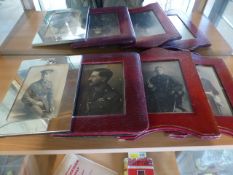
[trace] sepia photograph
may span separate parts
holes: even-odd
[[[159,62],[145,62],[142,64],[142,68],[144,80],[145,91],[147,103],[148,112],[151,113],[191,113],[192,111],[188,93],[185,84],[178,60],[176,61],[163,61]]]
[[[105,37],[113,36],[116,35],[120,35],[120,26],[119,22],[118,15],[117,13],[103,13],[101,14],[90,14],[89,17],[88,35],[88,38]]]
[[[148,11],[137,13],[130,13],[130,15],[134,30],[137,38],[141,37],[145,37],[155,35],[164,34],[165,32],[165,31],[160,22],[151,9],[150,11]]]
[[[38,118],[46,119],[55,117],[58,115],[62,96],[66,81],[68,70],[68,64],[57,64],[55,65],[48,65],[31,67],[28,72],[26,78],[23,83],[14,103],[8,116],[7,121],[11,122],[16,121],[28,120],[35,119],[40,119]]]
[[[231,116],[233,115],[232,110],[229,104],[227,97],[216,73],[213,67],[207,66],[197,65],[196,68],[198,72],[203,88],[207,97],[213,113],[217,116]]]
[[[81,82],[79,92],[78,101],[76,105],[78,116],[104,115],[123,114],[124,112],[124,87],[123,64],[96,64],[94,65],[83,65],[82,71]]]

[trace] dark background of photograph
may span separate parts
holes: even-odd
[[[180,68],[178,61],[164,61],[162,62],[144,62],[142,65],[142,69],[143,73],[144,83],[145,83],[152,77],[156,75],[154,71],[156,66],[160,66],[163,67],[164,71],[164,74],[168,75],[183,85],[183,89],[184,93],[183,98],[183,105],[182,105],[187,111],[188,112],[192,112],[192,108],[191,107],[188,93],[184,81]]]
[[[160,22],[154,14],[152,10],[148,11],[140,13],[130,13],[130,15],[135,32],[136,36],[139,37],[155,35],[161,34],[165,33],[165,31],[162,26]],[[143,32],[143,29],[146,29],[147,32]],[[139,25],[139,29],[138,27]]]
[[[106,14],[91,14],[89,15],[88,38],[91,38],[104,36],[104,37],[108,36],[119,35],[120,34],[119,21],[117,14],[113,13],[108,13]]]

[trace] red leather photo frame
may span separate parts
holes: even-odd
[[[206,47],[211,45],[207,38],[204,35],[183,13],[173,10],[166,13],[171,22],[173,22],[173,23],[176,28],[180,33],[182,37],[180,40],[176,40],[168,42],[163,45],[164,48],[169,48],[186,49],[191,50],[191,51],[201,47]]]
[[[233,136],[233,89],[232,91],[233,83],[233,79],[230,73],[223,60],[224,59],[209,57],[205,57],[193,54],[192,58],[193,58],[194,63],[198,66],[202,66],[212,68],[215,73],[220,86],[219,89],[215,84],[214,88],[216,92],[211,93],[212,97],[214,94],[220,97],[220,101],[218,102],[220,106],[218,110],[220,110],[219,112],[217,111],[212,110],[217,121],[218,126],[220,130],[220,132]],[[205,77],[211,82],[214,86],[214,80],[211,79],[213,78]],[[208,89],[206,89],[206,93],[208,96],[208,90],[211,87],[207,87]],[[226,95],[225,96],[224,98],[221,94],[222,94]],[[205,75],[203,76],[207,76],[204,71]],[[204,85],[203,88],[205,89]],[[211,99],[208,100],[211,101]]]
[[[158,62],[168,62],[177,61],[179,64],[181,72],[187,91],[189,98],[190,104],[193,112],[174,112],[165,112],[151,113],[148,109],[149,115],[149,127],[148,132],[159,131],[178,131],[182,132],[195,135],[204,138],[210,138],[219,136],[219,132],[217,127],[216,122],[213,116],[206,97],[201,85],[201,83],[194,65],[192,61],[190,52],[180,52],[170,51],[159,48],[153,48],[140,54],[142,62],[142,65],[146,63],[152,64]],[[144,81],[145,83],[145,76]]]
[[[131,19],[136,36],[136,42],[135,46],[137,47],[148,48],[160,46],[166,42],[173,40],[180,39],[181,37],[179,33],[161,8],[158,3],[154,3],[143,7],[129,9],[129,11]]]
[[[73,48],[92,47],[96,46],[117,45],[131,45],[135,43],[135,35],[130,18],[128,10],[126,7],[107,7],[103,8],[94,8],[89,10],[88,21],[87,33],[86,40],[84,41],[78,41],[71,44],[72,49]]]
[[[136,134],[148,128],[148,121],[146,105],[141,68],[140,56],[136,53],[119,53],[115,54],[109,54],[87,55],[83,55],[82,71],[79,86],[77,89],[77,94],[75,102],[75,107],[72,122],[71,133],[66,134],[62,135],[64,136],[105,135],[134,134]],[[85,70],[93,66],[99,68],[104,68],[112,66],[113,67],[118,65],[122,65],[123,78],[115,78],[115,80],[123,82],[123,88],[122,92],[123,100],[123,106],[124,110],[119,113],[107,114],[106,113],[102,114],[98,112],[97,106],[105,101],[109,100],[114,96],[113,92],[108,92],[113,90],[104,91],[105,97],[98,97],[97,101],[100,103],[95,103],[95,106],[91,106],[89,100],[88,103],[89,107],[88,109],[91,114],[90,109],[94,109],[99,114],[86,115],[84,110],[78,105],[83,103],[78,99],[82,99],[82,96],[87,88],[83,88],[83,82],[88,81],[89,85],[94,75],[94,71],[85,78]],[[112,89],[116,88],[116,83],[112,82]],[[112,80],[114,75],[114,71],[120,70],[112,68],[113,73]],[[89,99],[89,94],[85,97]],[[115,108],[112,104],[111,109]],[[116,102],[114,105],[118,105]],[[87,106],[87,103],[84,104]],[[104,105],[101,106],[104,108]]]

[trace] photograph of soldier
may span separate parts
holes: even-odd
[[[165,31],[157,18],[153,12],[154,11],[145,11],[147,12],[135,13],[130,13],[130,15],[134,30],[137,38],[144,37],[161,34],[165,33]]]
[[[25,92],[22,98],[23,99],[21,99],[25,106],[25,108],[31,109],[33,113],[37,113],[39,115],[43,117],[45,117],[53,113],[54,109],[53,89],[52,81],[50,79],[51,74],[53,71],[53,69],[46,69],[41,71],[41,79],[31,84]]]
[[[60,101],[61,101],[62,95],[64,88],[68,71],[68,65],[64,64],[58,64],[56,65],[39,66],[31,67],[29,70],[26,78],[17,96],[9,115],[7,120],[9,121],[26,120],[40,118],[49,118],[56,117],[59,111]]]
[[[117,35],[120,35],[120,27],[119,22],[118,15],[114,13],[108,13],[106,14],[93,14],[89,15],[89,20],[88,34],[88,38],[105,37]]]
[[[192,110],[189,99],[188,95],[178,61],[171,61],[167,62],[151,62],[143,63],[142,67],[144,80],[146,97],[147,103],[148,113],[167,113],[188,112],[192,112]]]
[[[99,115],[124,114],[124,101],[123,78],[123,66],[120,64],[105,64],[103,65],[84,65],[83,67],[81,81],[81,85],[79,93],[80,95],[78,98],[77,108],[77,112],[79,116]]]
[[[203,88],[208,99],[209,104],[211,107],[213,113],[217,116],[231,116],[233,115],[232,110],[229,104],[227,99],[223,88],[213,68],[208,66],[203,66],[199,65],[197,66],[196,66]]]

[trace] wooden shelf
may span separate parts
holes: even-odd
[[[233,138],[223,135],[219,139],[211,140],[201,140],[201,139],[192,137],[184,139],[173,139],[169,138],[163,133],[154,133],[149,135],[135,141],[120,141],[115,138],[111,137],[84,137],[64,138],[60,138],[49,136],[44,135],[30,136],[23,136],[0,138],[0,154],[20,155],[21,154],[56,154],[79,153],[120,153],[132,151],[143,151],[152,152],[171,151],[194,150],[217,149],[226,149],[233,148]]]

